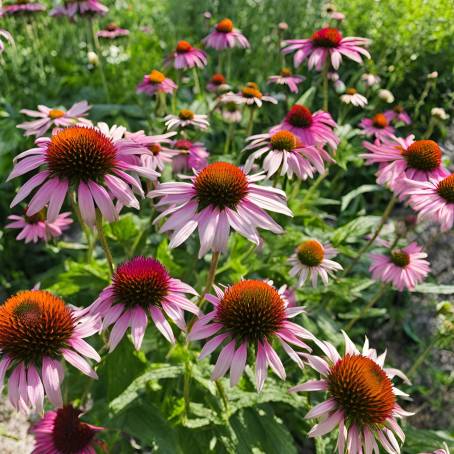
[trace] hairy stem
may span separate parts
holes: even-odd
[[[419,367],[424,363],[427,358],[427,357],[436,343],[439,337],[435,336],[432,340],[427,346],[418,356],[415,361],[413,365],[408,372],[407,375],[410,378],[414,375]]]
[[[109,266],[110,274],[113,275],[114,269],[113,258],[106,238],[104,232],[102,222],[102,216],[98,209],[96,215],[96,226],[100,242],[103,249]]]

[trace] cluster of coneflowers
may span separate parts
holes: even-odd
[[[227,285],[214,285],[217,264],[222,254],[228,253],[229,238],[235,231],[257,246],[261,244],[260,228],[281,235],[284,229],[269,213],[292,217],[285,190],[287,179],[307,180],[326,173],[340,141],[324,95],[325,109],[314,111],[295,103],[280,122],[261,134],[252,134],[254,116],[264,102],[277,104],[277,98],[263,94],[257,83],[247,82],[236,92],[221,73],[214,74],[206,87],[226,123],[240,123],[243,114],[248,114],[244,166],[222,161],[211,162],[204,144],[192,138],[211,127],[208,116],[183,108],[165,117],[166,133],[153,135],[103,123],[94,124],[87,118],[91,107],[83,100],[69,109],[41,107],[21,112],[35,119],[18,125],[27,136],[36,136],[35,146],[16,156],[8,181],[33,173],[19,189],[10,207],[26,202],[23,216],[11,215],[9,227],[22,229],[17,238],[35,242],[59,236],[72,222],[62,207],[67,204],[88,236],[96,230],[112,273],[111,282],[88,308],[74,308],[46,290],[33,289],[17,293],[0,305],[0,385],[7,381],[9,401],[19,411],[43,413],[46,398],[53,407],[34,428],[37,454],[94,452],[97,432],[104,430],[79,420],[80,411],[62,400],[61,387],[65,375],[63,360],[92,378],[97,378],[92,362],[100,362],[101,356],[83,339],[104,331],[109,352],[113,351],[129,330],[134,347],[139,351],[150,320],[169,343],[176,343],[175,328],[187,334],[188,341],[205,341],[200,354],[200,360],[219,350],[212,372],[213,381],[229,374],[231,387],[237,385],[248,362],[255,364],[256,389],[262,391],[269,368],[284,381],[287,375],[278,351],[282,350],[301,368],[306,364],[321,376],[290,388],[290,392],[322,392],[327,398],[312,408],[305,418],[319,420],[308,436],[323,436],[338,427],[338,451],[354,454],[379,452],[378,444],[390,453],[398,453],[405,436],[396,419],[411,415],[400,407],[396,397],[407,395],[392,384],[395,376],[409,384],[408,378],[398,369],[384,367],[386,353],[380,355],[366,343],[359,350],[344,331],[345,349],[343,354],[292,319],[305,311],[291,297],[292,289],[275,287],[270,280],[246,279]],[[376,138],[375,143],[364,142],[366,162],[380,164],[376,181],[389,187],[399,199],[406,202],[423,217],[438,221],[445,230],[454,224],[454,176],[443,167],[440,147],[433,141],[397,137],[392,123],[411,123],[404,109],[393,109],[360,122],[365,134]],[[169,238],[169,248],[177,248],[195,234],[199,237],[199,258],[212,254],[207,286],[200,295],[195,289],[170,274],[155,258],[137,256],[115,267],[103,230],[103,224],[116,221],[126,206],[140,211],[140,199],[151,198],[160,214],[153,220]],[[337,71],[344,57],[359,63],[368,55],[366,38],[344,37],[338,28],[325,27],[314,32],[310,38],[284,42],[283,54],[294,53],[295,68],[307,61],[309,69],[320,71],[327,88],[330,68]],[[371,278],[393,284],[398,290],[413,289],[430,271],[422,249],[414,243],[397,248],[397,243],[389,246],[387,255],[372,254]],[[308,280],[316,287],[319,279],[326,285],[332,275],[343,268],[334,258],[338,252],[330,244],[308,237],[298,245],[289,260],[289,275],[296,278],[295,287],[301,287]],[[202,93],[196,70],[207,66],[208,53],[180,40],[163,65],[176,71],[194,70],[195,95]],[[229,18],[219,21],[203,41],[204,46],[220,52],[233,47],[248,48],[250,43]],[[138,92],[157,97],[164,106],[167,93],[175,96],[179,86],[159,68],[151,71],[137,87]],[[52,12],[56,15],[103,14],[108,10],[97,0],[66,2]],[[290,93],[297,93],[304,78],[285,67],[279,75],[269,77],[269,84],[286,85]],[[162,181],[161,174],[170,165],[175,175],[186,174],[183,181]],[[363,106],[366,102],[352,90],[345,92],[345,102]],[[203,311],[205,299],[211,305],[208,313]],[[20,2],[22,9],[36,4]],[[117,31],[112,24],[106,34]]]

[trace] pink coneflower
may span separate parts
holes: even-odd
[[[75,408],[71,405],[65,405],[63,408],[45,413],[42,419],[31,428],[31,432],[35,438],[35,443],[34,448],[31,454],[96,454],[95,446],[100,443],[96,438],[97,433],[105,429],[84,422],[80,420],[81,411]]]
[[[263,95],[259,88],[257,84],[253,82],[248,82],[245,87],[243,87],[240,93],[226,93],[223,97],[223,102],[227,103],[232,102],[238,104],[244,104],[250,106],[254,106],[261,107],[264,101],[274,103],[272,104],[277,104],[277,99],[271,96]]]
[[[425,182],[421,182],[412,180],[406,180],[403,182],[407,185],[407,189],[403,191],[403,195],[410,195],[409,204],[414,210],[418,212],[418,221],[427,220],[434,221],[441,225],[441,230],[444,231],[451,229],[454,223],[454,173],[447,176],[439,176],[432,178]]]
[[[408,378],[398,369],[384,367],[386,352],[378,357],[375,349],[370,349],[367,337],[361,353],[347,335],[343,332],[346,347],[344,356],[340,355],[334,346],[327,342],[315,341],[326,356],[322,357],[307,354],[303,355],[313,369],[321,374],[321,380],[311,380],[291,388],[289,392],[305,392],[320,391],[328,394],[328,399],[312,408],[306,415],[305,419],[320,418],[320,422],[311,429],[309,437],[323,436],[338,427],[339,431],[337,445],[339,453],[360,454],[370,454],[379,452],[378,442],[391,454],[400,454],[400,447],[395,435],[403,442],[406,437],[395,419],[413,415],[401,408],[396,401],[396,396],[408,396],[393,386],[392,379],[397,376],[409,384]]]
[[[197,67],[201,69],[207,65],[207,58],[206,53],[202,50],[193,47],[189,42],[183,40],[178,42],[175,51],[171,54],[165,59],[165,65],[168,66],[172,64],[176,70],[182,69],[187,69]]]
[[[306,240],[297,247],[294,254],[289,258],[289,262],[292,266],[289,274],[298,279],[297,286],[301,287],[309,277],[313,287],[317,286],[318,275],[320,277],[324,285],[328,284],[329,275],[331,275],[335,272],[343,269],[341,265],[331,259],[337,255],[337,250],[329,245],[322,245],[318,240]]]
[[[5,226],[6,228],[15,229],[21,229],[20,233],[17,235],[16,240],[24,240],[26,244],[31,242],[36,243],[39,241],[48,241],[52,238],[55,238],[61,236],[63,231],[66,230],[73,221],[70,217],[71,213],[67,212],[59,214],[53,222],[48,222],[46,219],[46,211],[44,209],[30,217],[26,215],[21,216],[17,215],[12,215],[8,216],[10,223]]]
[[[165,125],[168,130],[176,129],[178,128],[182,129],[186,128],[191,127],[197,128],[203,130],[207,129],[209,126],[208,116],[203,114],[196,114],[192,111],[188,109],[181,109],[177,115],[168,114],[165,118]]]
[[[230,88],[223,74],[217,73],[215,73],[211,78],[209,83],[207,85],[207,89],[208,91],[213,93],[225,91],[229,90]]]
[[[202,143],[195,143],[188,140],[178,140],[173,144],[173,148],[179,153],[172,157],[172,169],[175,174],[186,173],[193,170],[200,171],[208,165],[208,160],[209,154],[205,147]]]
[[[351,87],[346,89],[344,94],[340,96],[341,101],[347,104],[351,104],[358,107],[364,107],[368,102],[367,98],[359,93],[358,93],[356,89]]]
[[[7,31],[3,29],[0,29],[0,53],[2,53],[3,52],[5,48],[4,43],[1,38],[3,38],[7,40],[10,44],[14,44],[14,40],[11,34]]]
[[[33,135],[37,137],[40,137],[53,127],[63,128],[66,127],[81,123],[82,124],[91,125],[91,122],[85,118],[91,107],[86,101],[82,101],[75,104],[67,111],[61,108],[50,108],[40,104],[37,111],[27,109],[23,109],[19,112],[32,117],[38,118],[40,119],[18,124],[17,127],[25,130],[24,135],[29,136]]]
[[[434,177],[449,175],[442,165],[442,152],[437,143],[431,140],[414,140],[415,135],[410,135],[405,138],[400,138],[393,136],[384,138],[383,141],[377,140],[373,143],[364,141],[363,145],[369,152],[359,155],[365,159],[367,164],[379,164],[379,169],[377,173],[377,183],[384,185],[389,185],[390,188],[399,192],[405,190],[406,186],[403,180],[405,178],[412,180],[422,181],[426,181]]]
[[[111,39],[115,39],[120,37],[124,37],[129,35],[129,30],[121,28],[117,24],[113,23],[109,23],[109,24],[105,26],[102,30],[99,31],[95,34],[100,38]]]
[[[288,130],[294,134],[306,145],[314,145],[323,146],[327,143],[335,151],[340,140],[333,131],[337,125],[328,112],[319,111],[312,113],[310,109],[302,105],[294,104],[291,108],[282,122],[270,129],[270,133],[274,133],[281,130]]]
[[[398,104],[393,107],[393,109],[385,111],[384,114],[387,117],[388,121],[401,122],[405,124],[406,125],[410,125],[411,123],[411,119],[409,115],[404,109],[402,105]]]
[[[413,242],[404,248],[390,251],[387,255],[377,254],[370,254],[372,261],[369,270],[372,274],[373,279],[381,282],[392,283],[397,290],[402,291],[406,288],[411,291],[418,284],[424,280],[430,270],[430,263],[426,260],[427,254],[422,252],[422,248]]]
[[[282,233],[283,229],[267,214],[265,210],[281,213],[292,217],[292,213],[287,206],[285,193],[279,189],[257,185],[256,182],[266,178],[260,174],[249,176],[240,168],[232,164],[224,162],[217,162],[207,166],[201,172],[196,172],[190,183],[180,182],[160,183],[156,189],[148,194],[149,198],[161,197],[158,206],[169,205],[169,208],[160,215],[155,222],[164,216],[170,216],[161,228],[161,232],[173,231],[169,247],[173,248],[179,246],[198,228],[200,243],[200,258],[210,249],[217,252],[226,251],[230,228],[235,230],[255,244],[259,244],[258,227],[277,233]]]
[[[230,92],[222,95],[217,98],[216,103],[216,110],[220,112],[224,120],[229,123],[237,123],[241,122],[242,116],[242,111],[239,106],[243,105],[243,101],[241,97]]]
[[[26,14],[40,12],[44,11],[46,9],[44,5],[40,3],[26,0],[21,0],[14,2],[10,2],[2,7],[0,7],[0,16],[13,15],[22,14]]]
[[[309,70],[315,67],[319,72],[323,69],[325,62],[330,61],[334,69],[338,69],[342,60],[342,55],[358,63],[362,64],[362,55],[370,59],[370,53],[363,47],[369,44],[369,40],[365,38],[353,37],[344,38],[341,32],[336,28],[330,28],[326,27],[314,32],[311,38],[307,39],[295,39],[283,41],[282,53],[288,54],[296,51],[294,58],[294,64],[296,68],[307,58]]]
[[[66,16],[72,18],[78,14],[81,15],[104,15],[108,12],[108,8],[104,5],[98,0],[79,0],[73,1],[65,1],[64,4],[53,8],[50,14],[52,16]]]
[[[148,315],[150,315],[156,327],[169,342],[175,343],[173,331],[164,314],[174,321],[180,329],[185,330],[184,310],[199,315],[199,308],[184,296],[188,293],[197,296],[197,292],[193,288],[179,280],[171,277],[163,265],[155,259],[143,257],[136,257],[119,266],[113,276],[111,284],[102,291],[98,298],[89,308],[90,314],[99,315],[103,322],[102,330],[105,330],[113,324],[108,343],[111,352],[115,349],[125,334],[127,328],[131,326],[131,334],[135,348],[139,350],[141,346],[148,322]]]
[[[144,76],[143,80],[137,87],[137,92],[141,92],[151,96],[157,93],[171,93],[176,90],[177,86],[170,78],[168,78],[161,72],[153,69],[150,74]]]
[[[219,51],[229,48],[239,47],[242,48],[248,48],[250,45],[246,37],[238,29],[234,28],[233,22],[230,19],[226,18],[218,22],[216,26],[212,30],[207,37],[203,38],[203,42],[208,48],[212,48]]]
[[[386,116],[382,113],[377,113],[371,118],[365,118],[361,120],[360,125],[362,129],[364,134],[368,136],[373,136],[379,140],[383,140],[387,137],[394,135],[395,129],[390,125],[388,120]]]
[[[80,311],[71,310],[63,300],[46,291],[38,290],[20,292],[9,298],[0,306],[0,386],[1,388],[8,368],[13,368],[8,381],[8,393],[11,404],[18,410],[25,412],[32,409],[39,413],[43,411],[44,394],[46,394],[53,405],[58,408],[63,405],[60,387],[64,377],[64,370],[61,362],[62,358],[85,374],[93,378],[98,377],[90,365],[83,357],[87,357],[99,362],[100,358],[97,352],[83,339],[92,335],[99,330],[99,320],[92,316],[82,316]]]
[[[178,152],[171,147],[172,141],[170,138],[176,135],[176,132],[171,132],[164,134],[152,136],[146,135],[143,130],[133,133],[126,133],[125,138],[132,142],[136,143],[138,147],[136,152],[142,153],[141,158],[143,165],[147,168],[161,172],[164,168],[166,164],[171,162],[173,158]]]
[[[304,349],[311,350],[301,339],[313,339],[313,335],[305,329],[288,320],[304,312],[304,307],[296,307],[288,308],[288,303],[278,291],[268,282],[257,280],[243,280],[223,290],[215,286],[216,295],[206,294],[206,299],[214,306],[214,310],[196,321],[188,337],[192,341],[211,338],[202,349],[199,359],[204,358],[225,342],[219,355],[211,377],[216,380],[225,375],[230,368],[230,385],[235,386],[243,374],[247,360],[248,347],[253,348],[256,356],[256,387],[258,391],[262,390],[267,375],[268,365],[284,381],[286,377],[284,366],[272,345],[272,340],[277,340],[292,360],[303,368],[303,364],[298,353],[288,344],[292,344]]]
[[[266,154],[262,167],[267,173],[267,177],[269,178],[280,170],[280,175],[286,175],[291,179],[294,173],[299,179],[313,178],[315,170],[320,173],[325,173],[324,161],[334,162],[327,152],[321,148],[305,145],[291,132],[285,130],[281,130],[272,134],[268,133],[250,136],[245,141],[250,142],[243,150],[259,149],[250,154],[244,166],[245,171],[249,172],[253,165],[254,161]]]
[[[292,93],[298,93],[298,85],[306,79],[303,76],[293,75],[290,68],[282,68],[280,75],[274,75],[268,77],[268,84],[286,85]]]
[[[33,216],[48,204],[47,219],[51,223],[57,218],[68,192],[74,191],[83,220],[89,225],[94,225],[97,209],[107,221],[112,222],[118,219],[118,213],[113,203],[114,198],[123,205],[139,208],[139,203],[133,192],[143,195],[142,187],[136,178],[136,174],[155,180],[160,175],[153,170],[145,168],[140,161],[140,151],[133,142],[120,138],[124,132],[124,128],[114,127],[109,131],[107,125],[101,123],[99,128],[80,126],[71,126],[58,132],[49,138],[40,138],[36,140],[36,147],[19,154],[15,159],[15,165],[7,180],[18,177],[43,166],[41,170],[23,185],[11,203],[11,208],[22,201],[35,189],[39,187],[28,206],[26,216]]]

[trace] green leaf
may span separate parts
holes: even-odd
[[[362,194],[376,191],[382,189],[382,187],[377,185],[373,185],[365,184],[367,185],[362,185],[342,197],[341,202],[341,211],[344,211],[353,199]]]
[[[414,291],[422,293],[435,294],[454,294],[454,285],[441,285],[430,283],[425,283],[417,285]]]
[[[310,106],[316,92],[316,87],[313,86],[303,93],[301,97],[297,100],[295,104],[305,105],[306,106]]]

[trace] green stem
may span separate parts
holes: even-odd
[[[98,209],[96,215],[96,226],[100,242],[103,249],[109,266],[110,274],[113,275],[114,269],[113,258],[106,238],[104,232],[102,222],[102,216]]]
[[[323,80],[323,111],[328,112],[329,99],[328,92],[328,78],[329,60],[327,59],[324,65],[322,74]]]
[[[429,354],[436,343],[438,339],[436,335],[432,340],[427,346],[419,355],[413,365],[410,369],[407,374],[408,378],[410,378],[414,375],[417,370],[424,362]]]
[[[309,200],[320,185],[328,175],[328,168],[325,173],[319,175],[312,186],[309,189],[306,193],[302,201],[302,205],[303,205]]]
[[[193,68],[194,86],[194,90],[196,95],[202,97],[203,97],[203,93],[201,89],[198,73],[197,68],[195,67]]]
[[[175,76],[177,88],[173,91],[172,100],[172,113],[175,114],[177,113],[177,93],[180,86],[181,81],[180,80],[180,73],[177,71]]]
[[[379,301],[385,292],[387,287],[385,284],[382,284],[379,291],[377,293],[369,302],[360,312],[360,313],[347,324],[344,329],[346,332],[350,330],[355,324],[357,321],[364,317],[377,301]]]
[[[98,66],[101,78],[102,83],[106,97],[108,103],[110,103],[110,94],[108,89],[107,80],[105,74],[103,61],[103,57],[97,35],[97,27],[94,18],[90,17],[89,20],[90,29],[93,42],[93,47],[95,51],[98,56],[99,62]]]
[[[90,228],[87,225],[82,218],[80,210],[76,202],[76,196],[74,191],[70,195],[70,202],[73,212],[75,213],[80,226],[85,236],[87,244],[87,257],[86,257],[88,264],[92,261],[94,245]]]
[[[227,135],[224,147],[224,154],[228,154],[233,137],[233,134],[235,125],[232,121],[229,125],[227,133]]]
[[[253,107],[250,107],[250,113],[247,127],[246,132],[246,137],[248,137],[252,134],[254,122],[255,110],[257,110]]]
[[[230,81],[231,73],[231,66],[232,54],[232,50],[230,49],[228,49],[226,50],[227,54],[227,63],[226,74],[226,78],[228,82]]]
[[[192,369],[191,362],[186,360],[185,365],[184,381],[183,388],[184,401],[185,409],[185,414],[186,418],[188,417],[190,410],[190,388],[192,373]]]
[[[426,132],[423,134],[422,139],[429,139],[431,136],[433,132],[435,124],[434,118],[432,117],[431,116]]]
[[[349,266],[344,270],[344,276],[348,274],[360,259],[365,252],[366,252],[376,239],[380,233],[387,221],[397,201],[397,196],[393,195],[388,204],[375,231],[375,232],[369,240],[360,250]]]
[[[227,396],[224,388],[220,380],[215,380],[216,387],[219,394],[222,400],[224,407],[226,419],[228,419],[229,411],[229,405]]]

